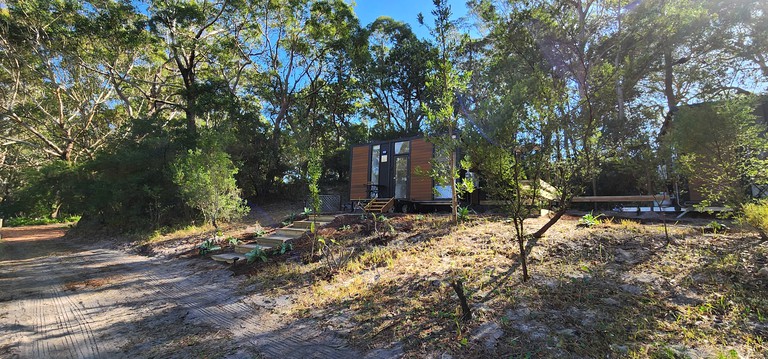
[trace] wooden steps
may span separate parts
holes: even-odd
[[[395,198],[375,198],[365,206],[364,211],[368,213],[383,213],[387,212],[393,208],[395,203]]]
[[[335,215],[318,215],[313,218],[311,215],[307,219],[307,221],[312,221],[313,219],[318,222],[325,222],[329,223],[333,221],[336,217]]]
[[[265,251],[275,249],[279,249],[282,245],[302,236],[310,230],[312,220],[306,220],[304,221],[297,221],[289,226],[277,229],[273,234],[257,237],[254,242],[235,245],[235,253],[223,253],[210,256],[217,261],[229,263],[231,264],[237,260],[247,260],[244,254],[249,252],[256,248],[259,248]],[[332,222],[335,218],[335,216],[321,215],[316,217],[316,228],[319,228]]]
[[[304,234],[308,232],[308,229],[304,228],[286,227],[282,228],[280,228],[275,231],[273,235],[290,237],[297,238]]]
[[[222,253],[220,254],[212,255],[211,258],[216,261],[229,263],[230,264],[236,261],[237,260],[247,260],[247,259],[244,254],[238,253]]]
[[[306,220],[298,221],[293,222],[293,227],[295,228],[299,228],[310,229],[311,227],[312,222],[311,218]],[[333,221],[333,219],[329,220],[323,218],[323,220],[319,219],[318,218],[315,222],[316,224],[316,228],[318,228],[326,225]]]
[[[235,253],[237,253],[244,254],[249,252],[256,248],[259,248],[265,251],[273,248],[271,247],[264,246],[256,243],[251,243],[249,244],[245,244],[237,245],[235,248]]]
[[[288,236],[283,236],[271,235],[269,236],[260,237],[256,239],[256,244],[274,249],[274,248],[278,248],[284,244],[291,241],[299,236],[292,237]]]

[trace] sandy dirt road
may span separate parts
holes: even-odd
[[[93,244],[84,245],[63,237],[66,227],[54,225],[1,229],[0,254],[0,358],[311,358],[361,358],[363,354],[349,347],[344,339],[309,322],[286,321],[275,309],[275,301],[256,293],[241,293],[238,288],[239,280],[231,277],[231,273],[218,264],[196,259],[162,259],[145,257]]]

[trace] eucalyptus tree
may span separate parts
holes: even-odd
[[[320,113],[322,96],[334,83],[336,93],[340,93],[352,82],[351,78],[340,73],[349,63],[343,59],[348,55],[350,37],[357,31],[358,23],[349,5],[339,0],[314,2],[304,0],[290,3],[266,2],[253,5],[252,12],[258,15],[260,35],[258,42],[262,46],[257,54],[250,57],[257,69],[252,78],[253,83],[249,89],[260,101],[263,113],[270,126],[268,157],[271,161],[267,174],[267,180],[281,178],[284,172],[295,165],[287,166],[295,157],[290,147],[294,139],[284,134],[300,134],[306,126],[307,121],[314,121]],[[336,113],[331,116],[335,119],[346,121],[351,109],[346,105],[334,106]]]
[[[627,15],[627,28],[638,41],[635,47],[643,50],[645,61],[633,70],[642,75],[637,89],[640,93],[638,100],[644,102],[641,106],[656,112],[648,115],[663,118],[661,133],[666,133],[671,123],[673,114],[682,106],[694,103],[714,101],[740,94],[764,90],[767,82],[764,52],[768,50],[768,44],[764,41],[768,20],[765,2],[747,0],[730,2],[681,0],[677,1],[656,0],[633,4]]]
[[[203,97],[211,92],[215,93],[221,83],[216,76],[223,66],[230,64],[233,54],[239,55],[237,31],[242,28],[245,21],[239,7],[244,5],[236,1],[221,0],[217,1],[153,1],[149,8],[151,16],[151,30],[163,41],[162,64],[169,64],[176,78],[177,98],[175,105],[183,112],[187,131],[192,138],[196,137],[198,117],[210,109],[201,103]],[[228,78],[224,77],[224,82],[230,92],[234,90]]]
[[[758,71],[762,76],[762,81],[768,81],[768,2],[757,0],[736,0],[727,2],[717,1],[710,1],[705,3],[710,13],[718,15],[716,23],[724,38],[724,47],[725,51],[749,62],[753,66],[743,69],[747,71]]]
[[[110,56],[98,50],[106,43],[95,30],[102,15],[102,5],[118,8],[119,3],[109,2],[95,4],[72,1],[41,1],[9,2],[1,15],[0,58],[0,115],[3,119],[3,145],[20,145],[32,148],[41,158],[56,159],[73,164],[84,158],[91,158],[115,136],[119,136],[127,122],[123,110],[114,104],[118,97],[107,76],[90,68],[94,66],[106,66]],[[127,15],[122,26],[129,32],[136,19]]]
[[[367,105],[363,114],[372,122],[377,135],[386,137],[414,135],[421,132],[425,116],[422,106],[431,100],[430,92],[426,85],[427,77],[430,70],[430,64],[435,62],[435,49],[431,44],[416,37],[409,25],[387,17],[380,17],[365,28],[368,45],[358,60],[358,71],[362,86],[365,92]]]

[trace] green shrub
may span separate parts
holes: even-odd
[[[198,251],[199,255],[204,255],[214,251],[221,250],[221,247],[217,245],[216,244],[214,239],[208,239],[203,242],[197,246]]]
[[[591,212],[587,214],[586,214],[579,219],[578,225],[584,227],[592,227],[596,225],[600,224],[600,222],[599,218],[603,216],[603,214],[600,214],[596,216]]]
[[[275,252],[274,254],[276,255],[279,254],[281,255],[293,250],[293,244],[287,242],[283,242],[280,246]]]
[[[457,209],[457,218],[459,222],[464,222],[470,219],[469,218],[470,211],[469,207],[463,206]]]
[[[740,221],[756,229],[764,239],[768,240],[768,200],[763,200],[756,203],[752,203],[748,204],[743,207],[743,215]]]
[[[713,233],[722,232],[728,230],[727,226],[714,220],[708,223],[705,227],[705,229],[712,231]]]
[[[237,246],[240,242],[241,241],[237,238],[233,237],[229,237],[227,240],[230,246],[233,247]]]
[[[265,251],[258,246],[245,254],[245,256],[247,259],[247,263],[252,263],[257,259],[261,259],[265,263],[268,259],[268,255],[266,251]]]
[[[80,172],[78,167],[69,165],[62,161],[57,161],[44,166],[21,171],[18,175],[25,182],[24,186],[7,195],[0,206],[0,216],[8,218],[18,217],[27,219],[57,218],[80,213],[78,206],[79,199],[75,193],[79,182],[78,176]],[[50,222],[41,222],[19,224],[25,225],[57,223],[55,219]]]
[[[233,219],[239,218],[246,214],[247,208],[240,196],[240,190],[236,184],[234,176],[237,172],[237,169],[217,138],[213,135],[202,138],[200,148],[190,150],[178,159],[174,166],[174,182],[178,185],[181,196],[190,207],[198,209],[217,230],[219,220],[227,221]]]
[[[78,210],[73,213],[83,213],[83,220],[78,225],[105,227],[123,232],[137,233],[164,228],[177,228],[188,225],[193,220],[193,213],[179,198],[177,187],[173,182],[171,167],[172,161],[180,149],[174,138],[158,135],[140,139],[128,139],[123,143],[116,144],[114,149],[99,153],[95,159],[83,165],[78,172],[78,184],[75,188]]]
[[[81,216],[66,216],[68,217],[52,218],[33,218],[19,217],[11,218],[5,221],[4,225],[8,227],[30,226],[37,225],[43,225],[59,223],[63,223],[76,222],[80,220]]]

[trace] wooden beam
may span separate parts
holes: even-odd
[[[632,195],[630,196],[578,196],[573,198],[571,202],[578,203],[610,202],[644,202],[665,201],[670,199],[668,195],[659,196],[649,195]]]

